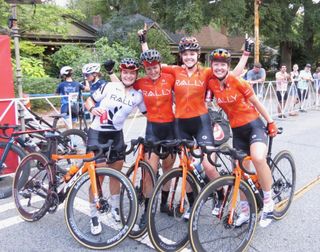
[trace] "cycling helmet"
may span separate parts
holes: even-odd
[[[120,63],[120,66],[119,66],[121,70],[125,69],[132,70],[136,71],[139,70],[139,65],[138,61],[133,58],[123,58]]]
[[[72,70],[73,69],[69,66],[65,66],[61,68],[60,73],[61,76],[70,74],[70,73]]]
[[[85,65],[84,65],[82,69],[82,73],[85,74],[99,73],[100,71],[101,65],[98,63],[89,63]]]
[[[213,50],[210,54],[210,58],[209,56],[211,62],[216,61],[221,62],[225,62],[229,64],[230,64],[231,60],[231,55],[229,51],[225,49],[221,48]]]
[[[200,51],[200,47],[199,43],[195,37],[184,37],[180,40],[179,44],[179,48],[178,46],[179,53],[181,53],[187,50],[195,51],[199,52]]]
[[[141,61],[144,66],[152,66],[160,63],[161,61],[161,57],[160,53],[156,50],[155,49],[152,49],[145,51],[142,53],[141,52],[140,59]]]

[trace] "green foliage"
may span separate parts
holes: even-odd
[[[9,6],[8,4],[3,1],[5,0],[0,0],[0,28],[2,27],[6,27],[7,25],[9,14]]]
[[[22,71],[22,75],[28,77],[33,77],[38,78],[43,77],[47,77],[43,66],[43,62],[40,60],[34,57],[20,57],[20,62]],[[12,59],[13,63],[14,69],[16,69],[16,64],[15,59]]]
[[[25,57],[32,56],[38,56],[42,57],[44,56],[45,46],[42,46],[36,45],[29,41],[25,41],[21,40],[19,42],[20,55]],[[11,50],[11,54],[14,55],[14,44],[12,39],[11,41],[11,46],[10,44]]]

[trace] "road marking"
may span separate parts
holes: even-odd
[[[294,193],[294,200],[298,199],[303,196],[306,192],[310,191],[313,187],[320,183],[320,174],[319,176],[301,188]]]

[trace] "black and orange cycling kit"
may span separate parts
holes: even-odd
[[[174,89],[176,109],[175,113],[176,121],[175,134],[180,139],[191,139],[195,138],[198,144],[209,145],[214,145],[213,133],[205,101],[205,97],[208,81],[212,74],[211,69],[198,66],[197,70],[190,76],[185,68],[178,66],[164,66],[161,71],[172,74],[175,78],[175,82]]]
[[[161,73],[160,77],[154,81],[148,77],[144,77],[140,79],[135,82],[134,87],[137,90],[141,90],[147,111],[147,120],[146,135],[145,137],[147,141],[171,140],[175,139],[174,130],[174,115],[172,107],[173,103],[173,99],[172,95],[174,83],[174,78],[171,74]]]
[[[248,99],[255,93],[249,83],[242,79],[236,77],[229,73],[224,82],[223,86],[221,86],[219,80],[213,77],[209,80],[208,87],[212,91],[217,103],[224,111],[227,115],[233,132],[233,143],[235,148],[241,149],[249,153],[249,148],[252,143],[257,142],[261,142],[266,143],[267,137],[264,124],[260,117],[258,112]]]

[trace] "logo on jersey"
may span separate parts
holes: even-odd
[[[164,96],[171,95],[171,90],[169,89],[161,89],[163,90],[148,91],[144,90],[143,93],[144,96],[151,97],[155,97]]]
[[[236,102],[237,98],[237,94],[235,95],[230,95],[224,98],[217,98],[216,100],[218,104],[231,103],[232,103]]]
[[[217,123],[215,123],[214,126],[214,139],[218,141],[219,141],[223,140],[225,135],[224,136],[224,132],[220,125]]]
[[[129,99],[128,100],[125,96],[124,98],[116,95],[117,94],[113,94],[110,96],[110,100],[113,100],[124,104],[132,107],[133,105],[134,107],[133,101]]]
[[[203,135],[202,138],[203,140],[207,140],[205,139],[209,138],[205,135]]]
[[[175,85],[178,86],[194,86],[203,87],[205,82],[200,80],[188,81],[190,80],[185,81],[187,80],[176,80]]]

